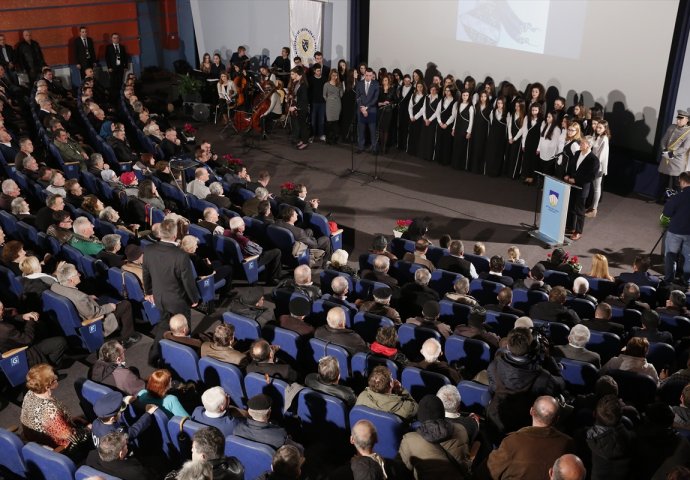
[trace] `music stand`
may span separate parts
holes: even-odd
[[[570,245],[570,240],[565,238],[565,230],[569,204],[571,188],[581,189],[581,187],[565,182],[559,179],[535,170],[535,173],[543,177],[543,188],[541,196],[541,202],[537,202],[535,206],[535,219],[534,224],[528,230],[529,235],[545,244],[550,248],[567,245]],[[538,227],[536,224],[537,213],[539,213],[539,222]],[[539,195],[537,191],[537,200],[539,200]]]

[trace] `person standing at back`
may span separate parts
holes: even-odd
[[[155,338],[149,354],[149,362],[153,364],[158,360],[159,356],[158,342],[163,338],[163,334],[169,330],[169,319],[176,314],[182,314],[187,318],[191,318],[191,308],[197,305],[200,298],[189,256],[177,246],[177,239],[178,227],[176,221],[171,219],[167,219],[160,223],[160,242],[146,247],[143,266],[144,288],[145,298],[156,306],[161,313],[161,322],[154,327]]]

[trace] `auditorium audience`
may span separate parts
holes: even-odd
[[[404,420],[409,421],[417,414],[418,405],[407,390],[405,390],[397,379],[393,379],[390,372],[386,366],[375,366],[369,376],[368,381],[368,385],[362,393],[357,398],[356,405],[360,405],[364,406],[385,412],[396,414]]]

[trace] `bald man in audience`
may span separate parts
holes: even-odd
[[[332,307],[327,314],[327,324],[316,329],[315,334],[315,338],[341,346],[347,350],[352,355],[361,352],[368,352],[368,348],[366,343],[359,334],[352,330],[346,328],[346,318],[345,311],[340,307]]]
[[[182,314],[176,314],[171,317],[169,322],[170,324],[170,330],[164,333],[164,339],[192,347],[200,354],[202,341],[190,336],[190,329],[186,317]]]
[[[560,457],[554,462],[553,467],[549,469],[549,480],[584,480],[587,473],[585,466],[580,458],[573,454],[565,454]]]
[[[546,478],[550,468],[556,460],[561,456],[575,451],[575,444],[572,438],[560,432],[554,427],[559,415],[559,405],[555,398],[548,396],[541,396],[536,399],[530,410],[532,425],[521,429],[506,436],[497,449],[490,454],[484,468],[480,467],[478,478],[507,479],[533,479]]]

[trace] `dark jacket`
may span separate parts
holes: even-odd
[[[435,480],[455,478],[468,478],[471,464],[469,453],[469,440],[467,432],[462,426],[447,419],[426,420],[413,432],[405,434],[400,445],[399,456],[409,470],[413,471],[416,479],[421,480]]]
[[[573,310],[568,308],[561,304],[549,301],[545,302],[540,302],[534,305],[530,309],[529,316],[533,319],[562,323],[570,327],[581,322],[581,321],[577,313]]]
[[[320,375],[317,373],[309,373],[305,379],[305,385],[312,389],[338,398],[342,400],[349,409],[356,403],[357,398],[353,390],[349,387],[343,385],[333,384],[329,384],[322,381]]]
[[[263,362],[251,361],[246,368],[247,373],[258,373],[263,375],[266,374],[272,377],[286,381],[288,383],[292,383],[297,381],[299,377],[299,373],[288,364]]]
[[[92,381],[114,387],[128,395],[132,395],[136,396],[138,392],[145,388],[145,381],[141,379],[137,373],[129,368],[100,360],[96,361],[89,371],[88,376]]]
[[[123,480],[139,480],[147,478],[154,478],[156,477],[133,456],[127,457],[122,460],[117,460],[109,462],[103,462],[100,458],[97,450],[92,450],[88,455],[85,464],[107,474],[114,476]]]
[[[316,329],[315,334],[315,338],[341,346],[347,350],[352,355],[361,352],[367,352],[368,348],[366,342],[354,331],[346,328],[340,329],[334,329],[327,325],[325,325]]]
[[[400,293],[400,299],[398,309],[402,319],[421,315],[423,305],[429,300],[440,300],[439,294],[428,286],[420,285],[414,282],[410,282],[403,286]]]
[[[467,278],[471,278],[470,272],[471,262],[463,258],[451,255],[447,255],[442,257],[437,263],[437,268],[448,271],[460,274]]]
[[[192,420],[205,425],[216,427],[222,432],[224,436],[232,435],[235,428],[239,421],[238,419],[234,418],[226,412],[226,414],[220,417],[211,417],[206,414],[206,409],[202,406],[197,406],[193,412],[191,418]]]
[[[595,425],[588,430],[586,436],[586,442],[591,451],[592,458],[591,475],[591,480],[605,480],[626,479],[630,478],[635,445],[635,435],[620,422],[616,427],[606,427],[599,425]]]
[[[274,312],[271,308],[265,307],[260,307],[244,304],[240,298],[234,298],[231,303],[229,309],[232,313],[253,319],[259,323],[261,327],[265,326],[266,324],[275,320]]]
[[[505,275],[500,275],[487,272],[482,272],[478,274],[479,279],[487,280],[502,284],[508,287],[512,287],[514,283],[514,279],[512,277]]]
[[[289,441],[288,434],[284,428],[268,423],[262,423],[249,418],[239,422],[234,429],[234,435],[250,440],[268,445],[277,449]]]

